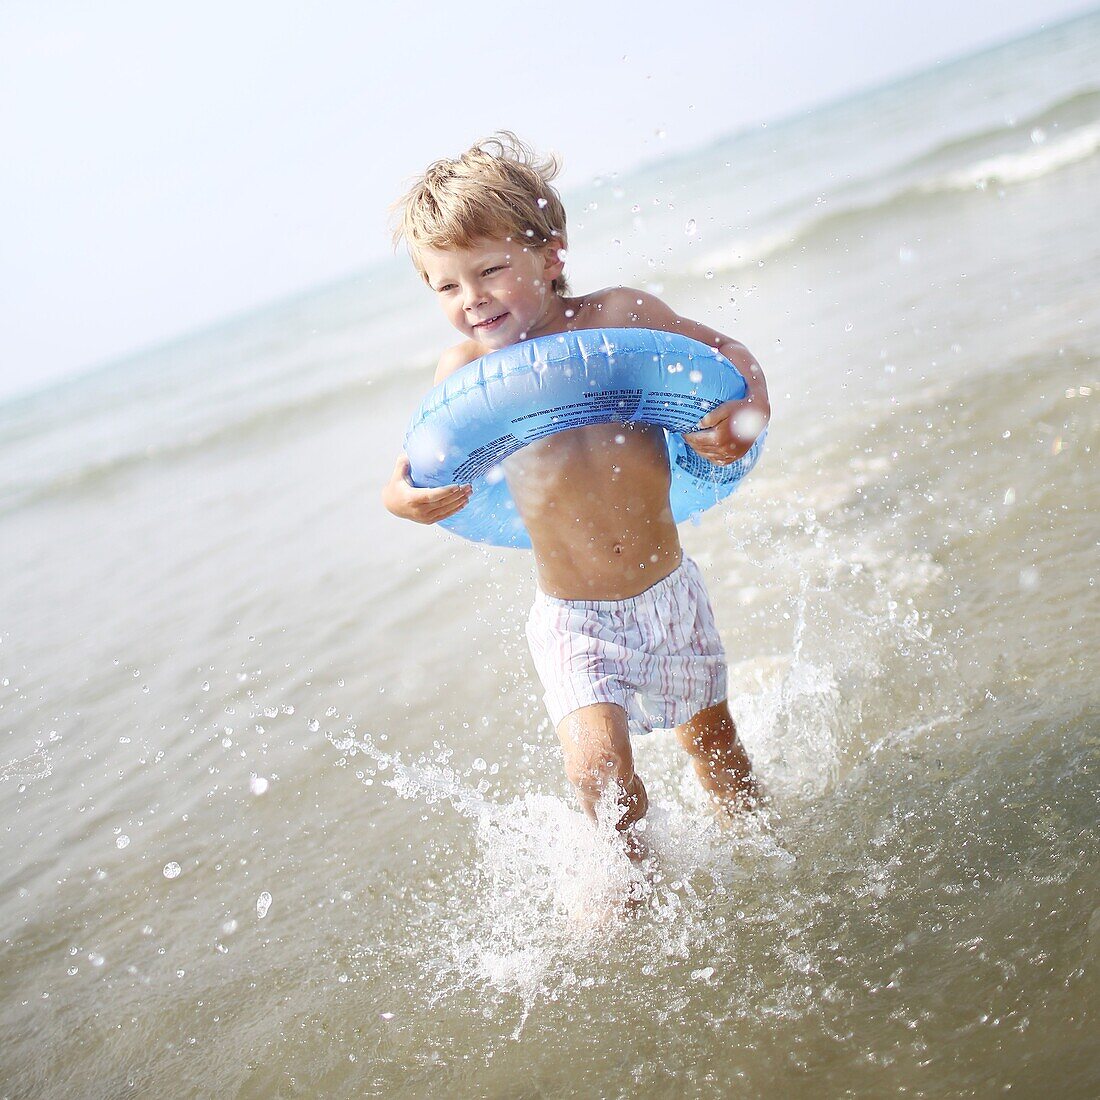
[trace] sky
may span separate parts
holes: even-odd
[[[698,146],[754,123],[778,119],[1090,10],[1096,0],[831,0],[774,0],[758,5],[726,0],[600,0],[497,4],[350,2],[161,2],[0,0],[0,398],[32,390],[55,379],[145,349],[264,303],[352,274],[391,253],[388,207],[419,170],[499,128],[512,129],[534,147],[563,157],[562,189]]]

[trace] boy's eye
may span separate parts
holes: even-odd
[[[445,284],[438,287],[438,292],[442,293],[454,289],[454,284]]]
[[[504,269],[505,265],[499,265],[488,268],[484,271],[482,275],[488,275]]]

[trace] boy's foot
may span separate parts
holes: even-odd
[[[578,933],[606,927],[613,924],[622,917],[637,912],[647,904],[649,893],[648,885],[638,882],[632,882],[624,894],[611,888],[596,896],[579,894],[567,901],[565,915],[566,923]]]
[[[566,920],[573,927],[579,930],[603,927],[613,922],[619,917],[637,914],[648,906],[653,892],[653,883],[657,867],[656,859],[647,850],[636,859],[631,855],[632,873],[624,889],[617,874],[615,884],[608,882],[605,889],[592,891],[578,890],[565,900]]]
[[[624,914],[631,915],[636,914],[647,907],[653,894],[653,887],[656,871],[656,861],[652,856],[648,856],[635,865],[643,877],[632,879],[622,906]]]
[[[616,919],[616,908],[609,898],[594,902],[590,899],[578,899],[566,909],[565,919],[570,928],[576,932],[581,933],[605,927]]]

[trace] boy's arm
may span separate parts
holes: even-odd
[[[701,456],[718,465],[729,465],[746,453],[770,419],[770,406],[765,377],[755,357],[740,343],[698,322],[679,316],[666,304],[652,295],[629,288],[617,288],[606,292],[601,303],[606,325],[649,328],[681,334],[713,347],[742,372],[749,390],[744,400],[724,402],[701,419],[696,431],[684,435],[685,441]]]
[[[392,475],[382,492],[382,502],[388,511],[399,517],[426,524],[436,523],[460,511],[469,502],[473,486],[457,484],[427,489],[414,486],[410,479],[411,468],[408,456],[403,453],[398,456]],[[441,357],[433,380],[436,385],[460,368],[480,356],[481,352],[475,342],[469,341],[448,349]]]

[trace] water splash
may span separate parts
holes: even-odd
[[[485,797],[485,780],[469,787],[454,768],[426,756],[410,762],[379,749],[370,736],[329,736],[346,761],[357,759],[361,781],[368,782],[379,773],[391,773],[383,782],[400,796],[427,806],[446,802],[473,822],[473,859],[438,853],[439,863],[452,868],[440,899],[422,898],[424,927],[414,931],[415,919],[398,934],[409,938],[409,944],[365,947],[358,958],[364,968],[405,949],[416,955],[417,969],[431,975],[431,1000],[472,990],[493,997],[519,997],[522,1007],[517,1033],[535,1002],[554,998],[579,981],[578,968],[599,967],[601,957],[635,935],[640,923],[659,930],[658,940],[674,939],[680,952],[684,942],[706,934],[703,918],[715,897],[743,891],[762,876],[783,875],[794,861],[774,832],[770,814],[752,815],[733,828],[722,828],[714,821],[684,756],[661,759],[673,747],[670,738],[651,738],[638,748],[639,769],[653,775],[650,812],[643,827],[651,858],[641,867],[628,860],[606,805],[596,826],[559,796],[531,791],[501,802]]]
[[[467,772],[452,765],[451,749],[413,759],[382,750],[368,734],[328,738],[366,786],[377,782],[421,806],[452,807],[472,822],[469,830],[440,829],[430,857],[437,874],[403,885],[400,915],[352,957],[361,978],[377,980],[404,959],[405,971],[423,976],[413,998],[430,1006],[444,999],[473,1000],[482,1012],[519,1003],[518,1033],[534,1006],[574,996],[577,987],[612,982],[626,960],[672,974],[702,985],[731,981],[730,970],[747,942],[765,950],[786,976],[768,1004],[777,1015],[803,1012],[822,963],[803,942],[822,900],[822,878],[873,905],[888,888],[894,860],[885,840],[855,872],[848,850],[828,854],[828,873],[814,828],[826,798],[850,799],[863,788],[857,772],[879,744],[900,735],[899,714],[914,719],[904,736],[917,738],[921,722],[941,723],[956,695],[944,683],[958,678],[948,652],[937,642],[914,597],[944,579],[935,561],[911,555],[902,563],[871,545],[845,546],[846,531],[824,526],[813,506],[782,493],[768,493],[769,504],[755,513],[742,508],[735,552],[744,556],[721,582],[746,608],[748,620],[770,621],[769,632],[756,630],[754,653],[730,673],[742,690],[730,700],[743,739],[770,794],[769,806],[728,829],[719,828],[686,758],[671,737],[659,735],[634,742],[635,760],[651,796],[644,834],[655,858],[644,873],[628,861],[607,821],[595,829],[565,798],[528,786],[511,798],[493,793],[480,757]],[[566,789],[555,754],[546,752],[547,790]],[[743,995],[759,1008],[761,993],[748,973]],[[796,858],[805,850],[814,867],[803,870]],[[620,902],[630,894],[635,902],[628,912]]]
[[[52,774],[53,766],[51,756],[43,747],[39,747],[23,758],[11,760],[0,767],[0,782],[12,781],[22,785],[47,778]]]

